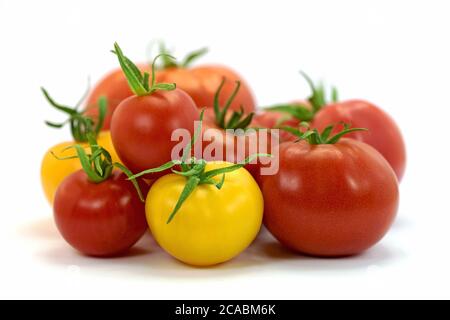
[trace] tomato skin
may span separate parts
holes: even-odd
[[[198,186],[183,204],[172,221],[168,225],[166,222],[176,203],[186,182],[186,178],[173,174],[166,175],[158,179],[151,188],[147,196],[146,207],[147,221],[154,237],[160,246],[175,258],[185,263],[197,266],[208,266],[228,261],[243,251],[256,237],[262,224],[263,202],[261,191],[252,177],[245,169],[241,169],[225,174],[225,181],[220,191],[214,186],[205,184]],[[229,163],[223,163],[216,162],[207,164],[206,171],[233,164]]]
[[[157,71],[157,82],[176,83],[178,88],[182,89],[188,93],[194,100],[198,108],[212,108],[215,94],[223,78],[227,79],[226,80],[219,96],[220,105],[224,105],[226,101],[235,88],[235,81],[241,81],[241,85],[239,91],[230,106],[230,110],[240,110],[241,104],[246,114],[254,111],[256,104],[251,90],[248,84],[244,81],[242,77],[229,68],[217,65],[205,65],[191,68],[169,68]]]
[[[41,183],[46,197],[49,203],[53,204],[54,197],[57,189],[61,182],[69,175],[81,169],[80,159],[74,158],[76,159],[59,160],[52,155],[51,151],[56,155],[60,157],[74,156],[77,152],[72,148],[62,151],[66,148],[75,144],[74,140],[69,142],[63,142],[52,147],[46,152],[41,163]],[[108,131],[103,131],[97,136],[98,144],[108,150],[112,158],[113,162],[121,162],[117,155],[112,144],[110,132]],[[81,145],[86,146],[86,143]]]
[[[117,152],[124,165],[128,167],[134,174],[147,169],[157,167],[171,160],[172,148],[180,142],[171,140],[172,132],[176,129],[183,128],[188,130],[192,137],[194,129],[194,121],[198,120],[198,110],[190,96],[180,89],[169,91],[156,91],[150,95],[129,97],[120,103],[113,115],[111,126],[112,141]],[[150,175],[148,178],[160,176],[164,173]]]
[[[379,241],[388,230],[396,215],[399,199],[398,183],[394,172],[385,159],[372,147],[356,140],[343,138],[335,145],[310,145],[305,141],[283,143],[280,148],[280,168],[276,175],[261,177],[261,188],[263,192],[265,209],[264,222],[269,231],[284,245],[296,251],[317,256],[343,256],[357,254],[369,248]]]
[[[54,205],[54,216],[57,227],[63,237],[72,247],[85,254],[95,256],[111,256],[123,253],[139,240],[147,229],[144,203],[140,201],[137,192],[131,182],[127,180],[127,176],[115,169],[110,178],[100,183],[96,184],[88,181],[85,171],[79,170],[66,178],[61,184],[56,193]],[[148,189],[146,184],[140,183],[141,190],[145,193]]]
[[[406,150],[403,138],[399,128],[392,118],[380,108],[371,103],[361,100],[349,100],[344,102],[334,103],[326,106],[317,113],[311,125],[314,128],[322,130],[330,124],[342,122],[349,123],[353,127],[367,128],[368,132],[357,131],[345,136],[367,143],[378,150],[386,159],[390,164],[394,170],[400,182],[404,174],[406,163]],[[335,127],[334,132],[343,128],[339,125]]]
[[[122,101],[134,94],[130,88],[126,78],[121,68],[113,70],[107,74],[96,84],[87,98],[86,107],[86,115],[91,115],[95,120],[98,116],[98,109],[97,104],[100,97],[104,96],[107,100],[107,112],[102,129],[105,130],[109,130],[113,112]],[[138,65],[139,70],[145,71],[149,69],[148,66],[142,63]]]

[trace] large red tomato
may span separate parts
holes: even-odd
[[[322,130],[329,124],[343,122],[351,124],[354,127],[360,127],[367,128],[369,132],[354,132],[348,135],[348,137],[367,143],[379,151],[391,165],[395,172],[399,181],[402,179],[405,169],[406,161],[406,151],[403,138],[399,128],[392,118],[385,112],[373,104],[362,100],[350,100],[334,103],[324,106],[315,116],[310,126]],[[335,131],[343,128],[340,126],[336,126]]]
[[[157,71],[157,80],[160,82],[176,83],[178,88],[180,88],[187,92],[194,100],[198,108],[213,107],[214,97],[217,89],[221,83],[222,79],[226,79],[224,86],[219,97],[219,102],[223,105],[231,94],[235,87],[235,81],[241,81],[241,88],[229,108],[233,110],[239,110],[242,105],[245,113],[249,113],[255,110],[255,103],[252,92],[249,86],[243,79],[243,78],[234,71],[227,67],[215,65],[206,65],[191,68],[173,67]]]
[[[356,140],[344,138],[334,144],[323,144],[311,145],[305,141],[282,143],[280,147],[280,167],[278,173],[260,177],[260,184],[264,197],[264,216],[265,224],[269,230],[281,243],[294,250],[307,254],[321,256],[341,256],[357,254],[372,246],[382,238],[392,224],[397,211],[399,194],[396,176],[386,160],[372,147]]]
[[[127,180],[127,176],[117,170],[113,171],[111,176],[103,182],[97,183],[90,182],[85,172],[80,170],[67,177],[58,188],[54,202],[54,216],[57,227],[64,239],[73,247],[85,254],[96,256],[108,256],[120,254],[127,250],[140,239],[147,229],[144,203],[139,199],[138,194],[132,183]],[[141,190],[146,194],[148,187],[145,183],[140,183]]]

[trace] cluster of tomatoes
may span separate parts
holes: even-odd
[[[257,109],[250,86],[236,73],[226,66],[190,66],[205,50],[195,51],[179,63],[163,49],[151,65],[133,63],[115,43],[113,53],[117,56],[120,67],[103,78],[90,93],[86,101],[70,107],[55,102],[44,88],[43,93],[50,104],[69,116],[63,123],[46,122],[57,129],[69,123],[74,140],[54,146],[45,154],[41,169],[42,185],[48,200],[53,206],[56,225],[66,241],[82,253],[94,256],[112,256],[124,253],[139,240],[148,229],[161,247],[174,257],[188,264],[206,266],[230,260],[248,247],[257,236],[263,223],[281,243],[298,252],[320,256],[342,256],[356,254],[370,247],[380,240],[388,230],[396,214],[399,198],[398,184],[405,170],[405,147],[399,128],[386,113],[371,103],[361,100],[339,101],[335,89],[329,102],[323,84],[316,85],[306,74],[312,93],[308,99]],[[181,129],[188,133],[190,138],[182,143],[177,158],[172,151],[181,145],[173,136]],[[277,161],[276,169],[268,174],[261,174],[269,162],[263,160]],[[233,161],[216,161],[217,154],[229,154],[231,149]],[[256,150],[249,147],[253,137],[259,142]],[[200,158],[193,151],[198,149],[202,151]]]

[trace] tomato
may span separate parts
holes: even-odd
[[[146,203],[146,213],[148,224],[157,243],[171,255],[181,261],[195,266],[206,266],[221,263],[231,259],[243,251],[255,238],[261,227],[263,212],[263,200],[261,192],[254,179],[243,167],[239,169],[225,174],[225,180],[220,190],[211,184],[203,184],[196,187],[180,208],[178,212],[171,222],[167,223],[169,217],[175,206],[186,183],[186,178],[176,174],[165,175],[157,180],[152,186],[147,196]],[[205,172],[225,167],[233,164],[224,162],[213,162],[206,165]],[[219,176],[212,178],[218,181],[222,178]]]
[[[227,67],[215,65],[206,65],[189,68],[178,68],[174,67],[158,71],[157,76],[158,81],[163,82],[171,82],[176,83],[178,88],[185,90],[194,100],[198,108],[208,107],[212,107],[215,93],[223,78],[227,79],[219,98],[220,103],[224,105],[234,88],[236,80],[241,82],[241,88],[230,107],[231,110],[239,110],[241,105],[247,114],[255,110],[255,103],[252,92],[249,86],[243,79],[243,78],[234,71]]]
[[[192,98],[185,92],[172,83],[156,83],[154,75],[155,60],[152,65],[152,76],[141,74],[137,67],[123,54],[116,42],[115,49],[120,64],[126,75],[130,87],[135,94],[121,102],[114,112],[111,123],[111,132],[113,144],[123,164],[133,172],[139,172],[150,168],[159,166],[171,160],[172,150],[175,146],[179,145],[179,141],[172,141],[172,135],[176,129],[186,129],[192,137],[194,130],[194,123],[198,118],[198,110]],[[145,178],[154,178],[166,172],[161,172]],[[152,79],[151,85],[148,78]]]
[[[61,182],[69,175],[82,168],[78,159],[59,160],[50,152],[52,152],[59,157],[67,157],[74,156],[76,153],[73,148],[65,149],[77,143],[74,140],[69,142],[63,142],[52,147],[46,152],[41,163],[41,182],[46,197],[49,203],[52,204],[57,189]],[[112,144],[110,132],[109,131],[105,131],[98,134],[98,144],[108,150],[112,157],[114,162],[121,162],[117,155]],[[86,143],[81,145],[86,146]]]
[[[85,254],[95,256],[111,256],[121,254],[138,241],[147,229],[144,203],[140,200],[136,191],[131,182],[127,180],[127,176],[117,170],[113,171],[110,177],[99,183],[94,183],[89,180],[87,175],[83,170],[79,170],[67,177],[61,184],[56,193],[54,204],[54,216],[57,228],[66,241],[76,249]],[[141,183],[140,187],[145,193],[147,184]]]
[[[264,222],[269,231],[283,244],[293,250],[310,255],[331,257],[357,254],[371,247],[383,237],[391,225],[396,215],[399,199],[398,183],[394,172],[388,163],[379,152],[369,145],[353,139],[344,138],[334,144],[320,144],[312,145],[305,141],[283,143],[280,147],[280,166],[277,174],[262,176],[260,185],[264,196]]]
[[[406,162],[406,150],[403,138],[399,128],[392,118],[385,112],[373,104],[362,100],[350,100],[341,102],[329,104],[322,108],[315,116],[311,124],[312,127],[321,130],[331,123],[347,122],[356,127],[363,127],[369,130],[367,133],[363,132],[357,132],[351,133],[348,137],[367,143],[379,151],[385,158],[393,168],[399,181],[402,179],[405,170]],[[339,126],[334,129],[339,130]]]
[[[193,135],[194,121],[198,119],[198,111],[192,99],[183,91],[179,89],[171,91],[157,91],[150,95],[129,97],[119,104],[112,118],[111,131],[113,144],[122,162],[133,172],[139,172],[151,167],[155,167],[171,160],[171,152],[173,147],[179,143],[171,140],[172,132],[177,129],[184,128]]]
[[[86,102],[86,110],[85,114],[96,119],[98,115],[98,108],[96,108],[97,101],[102,97],[106,98],[108,105],[107,115],[104,120],[102,130],[109,130],[112,117],[112,115],[119,104],[125,99],[133,95],[133,93],[129,86],[126,78],[121,68],[118,68],[105,75],[93,88]],[[144,64],[139,64],[138,67],[142,70],[146,70],[149,68]]]
[[[226,101],[235,89],[235,82],[239,81],[241,84],[241,89],[231,104],[230,109],[238,111],[243,108],[245,113],[247,114],[255,110],[255,101],[251,90],[248,84],[244,81],[242,77],[229,67],[218,65],[206,65],[194,67],[190,66],[193,61],[208,52],[206,47],[199,50],[192,52],[185,57],[183,61],[177,62],[167,58],[168,52],[162,43],[160,43],[160,51],[166,58],[163,57],[163,63],[159,66],[156,79],[160,82],[176,83],[178,88],[185,90],[194,100],[198,108],[213,107],[217,89],[225,78],[222,90],[219,95],[219,101],[220,105],[224,105]]]

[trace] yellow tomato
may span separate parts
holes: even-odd
[[[247,248],[257,235],[261,227],[263,214],[263,197],[258,185],[246,169],[242,168],[225,174],[225,180],[221,190],[217,189],[214,185],[204,184],[197,186],[182,205],[171,222],[167,223],[168,218],[172,211],[186,183],[186,178],[176,174],[165,175],[157,180],[150,189],[146,201],[146,214],[148,223],[154,237],[161,247],[174,257],[188,264],[199,266],[205,266],[217,264],[230,260]],[[231,163],[221,162],[207,163],[206,171],[232,165]],[[213,178],[220,181],[221,175]]]
[[[82,168],[79,159],[58,160],[50,153],[52,152],[59,157],[67,157],[76,155],[76,151],[72,148],[62,151],[67,147],[75,144],[75,142],[71,141],[69,142],[63,142],[54,146],[48,150],[45,154],[41,164],[41,181],[44,192],[49,203],[53,204],[54,196],[59,185],[67,176]],[[98,144],[106,149],[111,155],[113,162],[118,162],[120,161],[116,153],[112,144],[110,133],[109,131],[103,131],[98,134],[97,140]]]

